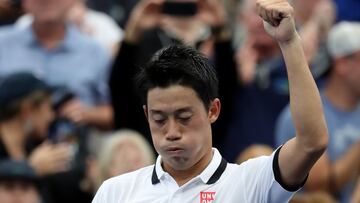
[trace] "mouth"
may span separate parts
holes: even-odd
[[[167,149],[166,147],[166,152],[170,154],[171,155],[178,155],[184,152],[185,150],[183,148],[177,147],[168,147]]]

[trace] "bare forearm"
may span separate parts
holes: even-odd
[[[293,40],[280,44],[281,49],[286,63],[289,81],[290,93],[290,105],[292,116],[296,131],[296,137],[285,144],[280,155],[279,162],[280,167],[282,169],[282,175],[287,184],[292,185],[297,185],[301,183],[310,171],[310,170],[326,149],[328,140],[326,124],[323,115],[319,93],[306,61],[299,36],[296,34]],[[292,164],[287,164],[292,161]]]
[[[306,188],[311,191],[323,190],[336,194],[340,191],[343,186],[358,175],[360,167],[360,162],[359,158],[360,154],[360,143],[356,143],[340,158],[334,163],[330,163],[329,159],[327,154],[325,154],[319,159],[311,170],[309,178],[306,185]]]
[[[86,123],[100,128],[103,129],[111,129],[113,126],[113,110],[111,106],[109,105],[103,105],[99,106],[93,107],[89,109],[88,110],[86,118]]]
[[[293,40],[285,43],[279,43],[286,63],[289,81],[290,93],[290,104],[292,116],[296,131],[296,138],[302,149],[311,152],[320,149],[324,150],[328,140],[327,135],[327,130],[323,114],[320,96],[316,85],[306,61],[305,55],[302,48],[300,37],[296,34]]]
[[[346,154],[336,161],[333,167],[332,172],[332,184],[334,187],[332,192],[337,192],[346,184],[352,179],[356,177],[359,173],[360,159],[359,160],[360,152],[360,142],[353,144],[351,148],[346,152]]]

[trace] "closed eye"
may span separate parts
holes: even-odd
[[[186,124],[191,120],[191,116],[187,117],[179,117],[178,119],[181,123]]]
[[[165,123],[165,119],[154,119],[154,122],[160,125],[164,124]]]

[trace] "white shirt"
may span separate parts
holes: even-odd
[[[166,172],[162,169],[161,162],[161,156],[158,157],[155,165],[149,166],[130,173],[118,176],[110,179],[104,182],[98,191],[92,203],[216,203],[259,203],[263,202],[272,203],[277,203],[288,202],[294,192],[300,188],[290,188],[292,192],[285,190],[275,179],[275,174],[280,174],[272,169],[279,170],[277,157],[279,149],[270,156],[265,156],[247,161],[240,165],[227,163],[221,156],[217,149],[214,148],[212,160],[202,173],[185,184],[179,187],[174,179]],[[273,159],[275,161],[273,167]]]

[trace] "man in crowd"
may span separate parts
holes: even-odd
[[[76,0],[25,0],[22,2],[25,10],[34,16],[34,21],[24,29],[11,28],[4,30],[4,34],[0,34],[0,76],[19,71],[28,71],[32,72],[53,86],[64,86],[76,96],[69,103],[59,110],[62,116],[77,124],[95,126],[101,128],[109,128],[112,124],[112,109],[109,104],[107,80],[108,70],[110,59],[106,52],[100,46],[84,35],[79,32],[73,25],[67,23],[66,18],[70,9]]]

